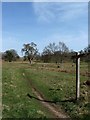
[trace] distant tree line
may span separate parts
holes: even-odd
[[[69,53],[69,48],[64,44],[66,43],[60,42],[59,42],[57,46],[55,43],[51,43],[47,46],[45,47],[42,53],[41,58],[44,62],[54,62],[58,63],[59,62],[63,62],[63,61],[67,56]]]
[[[2,53],[2,59],[6,61],[13,62],[11,61],[15,61],[20,58],[16,51],[17,50],[11,49],[10,50],[6,50],[6,51]]]
[[[90,44],[82,50],[81,49],[80,54],[85,54],[85,56],[81,57],[81,61],[89,62],[90,60],[90,54],[87,53],[90,53]],[[88,55],[87,56],[87,54],[88,54]]]
[[[55,43],[51,43],[47,46],[45,47],[40,57],[43,62],[51,62],[60,63],[69,61],[76,62],[75,58],[71,57],[77,54],[76,53],[76,52],[72,50],[68,50],[70,49],[64,44],[66,43],[60,42],[56,45]],[[85,54],[86,56],[81,57],[81,61],[88,62],[90,57],[90,55],[87,55],[87,53],[90,53],[90,45],[87,45],[89,46],[85,48],[82,50],[78,52],[81,54]]]
[[[69,61],[71,61],[76,62],[74,61],[76,60],[71,57],[76,54],[76,52],[72,50],[69,50],[69,49],[64,42],[59,42],[58,44],[54,43],[51,43],[44,48],[42,53],[40,54],[38,51],[37,46],[34,42],[30,42],[32,43],[24,44],[22,49],[21,50],[21,51],[23,54],[24,55],[23,58],[24,61],[27,60],[31,63],[33,60],[36,61],[44,62],[49,63],[47,62],[61,63]],[[16,50],[12,49],[8,50],[7,50],[3,53],[2,54],[2,58],[3,60],[11,62],[11,61],[15,61],[19,59],[20,59],[20,56],[17,54]],[[86,56],[81,57],[81,61],[83,61],[88,62],[89,60],[90,55],[88,56],[87,57],[87,53],[90,53],[90,45],[89,43],[88,47],[87,47],[82,50],[78,52],[81,54],[86,54]]]

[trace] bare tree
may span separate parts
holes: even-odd
[[[46,54],[54,54],[54,53],[57,49],[57,47],[55,43],[50,43],[49,45],[44,48],[43,53]]]
[[[45,61],[49,61],[51,60],[57,62],[57,61],[61,61],[62,63],[63,57],[64,55],[65,57],[65,54],[69,52],[69,50],[67,46],[66,47],[65,43],[61,42],[60,41],[58,45],[54,44],[56,43],[51,43],[47,46],[45,47],[42,54]],[[49,59],[50,60],[48,60],[48,59]]]

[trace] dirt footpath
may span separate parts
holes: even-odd
[[[31,94],[27,94],[27,96],[31,99],[36,99],[37,100],[45,107],[52,113],[54,117],[52,118],[55,118],[59,120],[59,118],[69,118],[69,120],[71,120],[69,116],[64,112],[63,111],[62,109],[58,109],[58,108],[56,104],[49,101],[45,100],[41,94],[40,92],[39,94],[39,92],[33,85],[30,79],[29,81],[24,73],[23,74],[24,78],[25,77],[29,84],[27,85],[31,85],[30,86],[32,89],[32,91],[35,95],[35,97],[30,95]]]
[[[43,105],[44,106],[50,110],[53,114],[55,117],[56,118],[71,118],[69,116],[62,112],[61,111],[63,110],[58,110],[56,106],[55,107],[55,103],[54,106],[43,99],[41,95],[35,90],[37,89],[32,88],[33,93],[34,93]]]

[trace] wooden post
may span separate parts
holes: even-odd
[[[78,100],[80,96],[80,57],[78,57],[79,53],[76,53],[76,100]]]
[[[77,52],[75,53],[77,54],[71,57],[76,59],[76,100],[78,100],[80,96],[80,58],[84,56],[90,55],[90,52],[86,53],[80,54]]]

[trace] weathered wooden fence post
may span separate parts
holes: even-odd
[[[78,100],[80,96],[80,57],[78,56],[79,54],[77,51],[76,56],[76,100]]]
[[[77,52],[76,51],[76,55],[72,56],[73,59],[76,59],[76,99],[77,101],[80,97],[80,58],[84,56],[90,55],[90,52],[86,53],[80,54]]]

